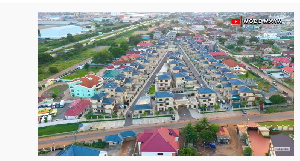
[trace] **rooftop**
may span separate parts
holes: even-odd
[[[208,94],[217,93],[215,91],[210,88],[197,88],[198,93],[201,94]]]
[[[81,78],[77,78],[75,79],[71,82],[69,83],[76,82],[82,82],[78,84],[75,85],[79,85],[89,88],[91,88],[95,86],[101,82],[102,80],[103,79],[93,74],[89,74]]]
[[[158,91],[160,92],[155,92],[155,98],[161,98],[172,97],[173,99],[173,95],[174,96],[172,92],[166,91]]]

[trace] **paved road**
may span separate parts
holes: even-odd
[[[188,67],[190,71],[192,71],[193,74],[195,78],[199,84],[199,85],[202,84],[203,84],[203,87],[207,88],[207,85],[205,81],[201,78],[200,79],[200,74],[195,68],[192,64],[190,60],[188,58],[186,54],[182,49],[180,45],[179,44],[179,48],[178,48],[181,53],[183,53],[183,59]]]
[[[189,121],[191,121],[194,123],[198,121],[194,119],[194,120],[182,121],[169,123],[155,124],[144,126],[145,125],[137,126],[133,126],[116,129],[95,131],[87,133],[81,133],[77,134],[76,139],[76,141],[86,141],[90,140],[103,139],[106,135],[110,135],[117,134],[123,131],[128,130],[133,130],[138,133],[138,132],[142,132],[145,129],[149,128],[162,127],[177,128],[181,128],[186,125]],[[220,123],[222,124],[227,123],[242,124],[246,124],[248,117],[249,119],[249,123],[251,122],[272,121],[277,121],[290,119],[294,119],[294,113],[292,112],[283,112],[285,113],[268,114],[264,114],[244,116],[240,116],[231,118],[219,119],[208,119],[213,123]],[[39,139],[38,144],[39,149],[42,148],[46,148],[52,146],[53,142],[57,146],[67,145],[70,144],[75,141],[75,136],[73,135],[65,135],[63,136],[59,136],[47,138],[43,138]]]
[[[133,105],[136,104],[137,101],[139,97],[145,96],[148,91],[148,90],[153,83],[154,79],[155,81],[156,74],[158,74],[158,73],[161,69],[164,63],[167,59],[169,54],[167,53],[162,59],[162,60],[152,75],[148,80],[145,86],[140,90],[142,90],[136,98],[137,98],[129,108],[126,114],[126,117],[124,126],[128,126],[133,125],[132,123],[132,119]],[[129,115],[130,117],[127,116]]]
[[[192,120],[193,118],[190,113],[190,111],[186,108],[188,107],[179,107],[178,110],[179,120]]]
[[[253,66],[245,62],[241,59],[236,58],[238,59],[237,60],[241,61],[244,65],[245,63],[246,68],[251,67],[251,69],[254,73],[258,74],[261,78],[263,78],[272,84],[272,82],[275,80],[265,74],[261,71]],[[279,82],[277,82],[277,86],[274,87],[280,90],[280,91],[284,91],[287,92],[290,97],[294,98],[294,91],[289,88],[286,87]],[[229,52],[226,53],[232,57],[235,57]],[[220,45],[218,46],[220,46],[224,48],[225,48],[224,46]]]

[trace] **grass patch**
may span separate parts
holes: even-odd
[[[255,63],[254,65],[260,68],[264,66],[265,65],[261,64]]]
[[[126,119],[124,118],[122,118],[120,119],[105,120],[101,120],[87,121],[83,121],[79,123],[84,123],[97,122],[110,121],[124,120]]]
[[[294,120],[285,120],[283,121],[266,122],[259,122],[258,124],[261,126],[278,126],[276,125],[283,126],[281,125],[285,126],[290,125],[288,126],[293,126],[294,124]]]
[[[279,112],[290,111],[294,111],[294,107],[292,106],[288,106],[290,107],[269,107],[265,108],[265,109],[264,113],[267,114]]]
[[[274,87],[272,86],[271,85],[271,84],[265,80],[260,80],[255,82],[258,84],[257,87],[260,91],[262,87],[263,88],[265,89],[263,90],[269,90],[267,89]]]
[[[63,78],[64,79],[68,79],[73,80],[74,78],[78,78],[82,77],[86,75],[90,72],[92,72],[96,74],[98,72],[103,68],[101,67],[92,67],[87,70],[85,69],[78,70],[75,72]]]
[[[57,86],[55,87],[54,87],[50,89],[54,94],[58,95],[64,91],[60,89],[61,87],[62,86]]]
[[[61,124],[52,126],[42,127],[38,128],[38,136],[49,135],[55,134],[59,133],[70,132],[78,130],[79,124],[80,123],[70,123],[68,124]]]
[[[73,143],[76,145],[85,146],[96,148],[104,149],[106,146],[106,142],[102,141],[97,141],[99,142],[94,142],[91,144],[81,143],[77,142]]]
[[[149,90],[148,93],[149,94],[154,94],[155,92],[155,85],[152,85]]]
[[[256,76],[249,72],[248,78],[254,78],[252,79],[260,78]],[[244,74],[239,74],[241,75],[238,75],[240,79],[245,79],[246,78],[246,74],[242,75]]]
[[[294,82],[293,82],[290,80],[284,80],[285,83],[291,86],[294,86]]]

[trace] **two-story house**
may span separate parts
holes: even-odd
[[[115,98],[114,97],[116,96],[116,92],[115,91],[118,86],[119,85],[115,82],[111,81],[109,82],[108,82],[103,86],[105,94],[106,93],[107,93],[107,97]]]
[[[117,87],[115,90],[115,98],[117,103],[122,105],[123,104],[126,102],[127,102],[128,98],[127,100],[127,92],[126,87]]]
[[[157,84],[156,82],[157,86],[156,87],[157,91],[166,91],[170,90],[172,81],[171,77],[169,73],[164,73],[162,74],[157,76],[156,80]]]
[[[233,61],[235,60],[229,59],[227,60],[223,60],[223,64],[225,64],[225,66],[233,72],[238,71],[242,70],[241,69],[237,62]]]
[[[239,88],[238,86],[239,93],[241,100],[242,101],[246,101],[247,105],[253,105],[253,104],[255,100],[255,96],[253,92],[249,87],[245,86],[240,86]]]
[[[216,93],[215,91],[209,88],[197,88],[197,92],[196,96],[198,100],[198,101],[200,104],[200,106],[205,105],[207,107],[213,107],[215,105],[217,97],[216,99]]]
[[[166,91],[158,91],[160,92],[155,92],[156,109],[158,111],[167,111],[171,106],[173,109],[174,98],[173,98],[174,96],[172,92]]]

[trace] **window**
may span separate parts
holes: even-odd
[[[205,95],[202,95],[202,97],[205,97]]]
[[[211,101],[211,99],[208,99],[208,101]]]
[[[163,106],[163,104],[160,104],[160,106]]]
[[[163,153],[157,153],[157,155],[163,155]]]
[[[203,100],[203,102],[206,102],[206,100]]]
[[[162,99],[159,99],[159,101],[162,101]]]
[[[113,92],[113,90],[110,91]]]
[[[184,80],[184,78],[181,79]]]
[[[166,103],[166,105],[169,105],[169,103]]]
[[[210,105],[213,105],[213,103],[210,103]]]
[[[245,94],[242,96],[246,96],[246,92]]]
[[[208,95],[211,96],[211,94]]]
[[[168,82],[168,80],[165,80],[165,82]]]
[[[169,100],[169,98],[164,99],[167,100]]]
[[[160,82],[163,82],[163,80],[160,80]]]

